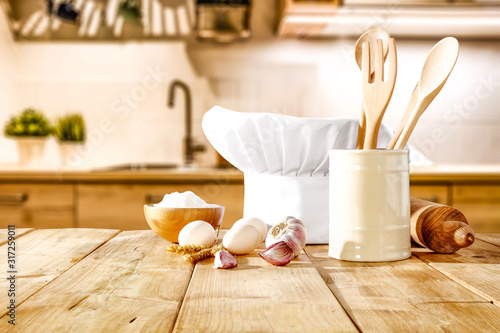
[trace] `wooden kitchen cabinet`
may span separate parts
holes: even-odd
[[[427,185],[421,184],[417,185],[411,184],[410,187],[410,196],[413,197],[446,205],[451,205],[451,198],[449,195],[450,187],[447,185]]]
[[[143,204],[159,202],[166,193],[188,191],[192,191],[209,203],[225,205],[225,214],[221,227],[228,228],[243,215],[244,187],[243,174],[237,170],[217,169],[202,169],[194,171],[184,171],[174,170],[157,172],[137,171],[69,171],[61,178],[59,174],[47,171],[33,172],[0,172],[0,226],[5,229],[10,223],[19,228],[50,228],[73,227],[110,228],[124,230],[149,229],[143,213]],[[466,172],[454,171],[438,172],[434,170],[413,170],[410,175],[410,192],[411,196],[452,206],[463,212],[475,232],[500,232],[500,172],[497,168],[480,170],[476,169]]]
[[[6,228],[10,225],[14,225],[18,228],[70,228],[74,226],[73,185],[67,184],[0,184],[0,228]]]
[[[234,222],[241,218],[243,214],[243,199],[244,191],[243,184],[224,184],[209,183],[205,184],[177,184],[155,185],[129,184],[78,184],[78,226],[88,228],[100,228],[128,230],[150,229],[143,214],[143,206],[147,203],[158,203],[163,197],[166,193],[191,191],[209,203],[218,204],[225,206],[225,212],[221,228],[230,228]]]
[[[453,206],[462,212],[466,217],[473,230],[476,232],[500,232],[500,184],[482,185],[471,185],[466,184],[462,185],[457,185],[453,187]]]

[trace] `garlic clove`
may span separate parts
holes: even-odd
[[[284,241],[280,241],[273,244],[265,251],[259,254],[263,259],[269,262],[274,265],[278,265],[279,266],[288,264],[295,256],[293,251]]]
[[[217,252],[216,251],[214,262],[214,268],[230,268],[235,267],[238,263],[235,257],[225,250],[221,250]]]
[[[289,232],[284,234],[282,240],[293,250],[294,256],[298,256],[304,247],[306,243],[306,232],[305,225],[299,219],[294,219],[292,224],[290,221],[288,226]]]

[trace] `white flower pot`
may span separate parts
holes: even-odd
[[[17,137],[15,139],[17,144],[18,154],[18,165],[24,167],[28,166],[33,167],[42,165],[46,142],[47,138],[35,137]]]
[[[71,168],[77,168],[82,162],[82,156],[80,148],[84,145],[82,142],[64,141],[59,141],[58,145],[59,149],[61,164],[66,167]]]

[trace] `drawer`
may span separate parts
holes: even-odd
[[[17,228],[70,228],[74,227],[73,185],[57,184],[0,184],[0,228],[5,228],[9,225],[16,225]]]
[[[500,185],[454,185],[453,197],[454,207],[460,210],[465,216],[475,232],[486,233],[496,233],[500,232]]]
[[[225,210],[222,227],[228,228],[243,215],[243,204],[244,188],[242,184],[226,184],[222,185],[206,184],[144,185],[133,184],[129,185],[123,184],[80,184],[78,188],[78,215],[79,227],[94,228],[111,228],[123,230],[131,230],[150,229],[143,214],[143,205],[147,203],[157,203],[162,200],[163,196],[168,193],[190,191],[194,192],[208,203],[224,205]]]
[[[442,204],[448,205],[452,204],[449,195],[449,187],[446,185],[426,185],[414,184],[416,185],[410,184],[410,196],[413,197]]]

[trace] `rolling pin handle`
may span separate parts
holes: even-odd
[[[456,247],[461,248],[467,247],[471,245],[475,240],[474,232],[468,224],[458,221],[454,221],[453,224],[458,226],[459,227],[455,226],[455,230],[453,240],[455,244]],[[446,224],[450,221],[446,221],[444,223]]]

